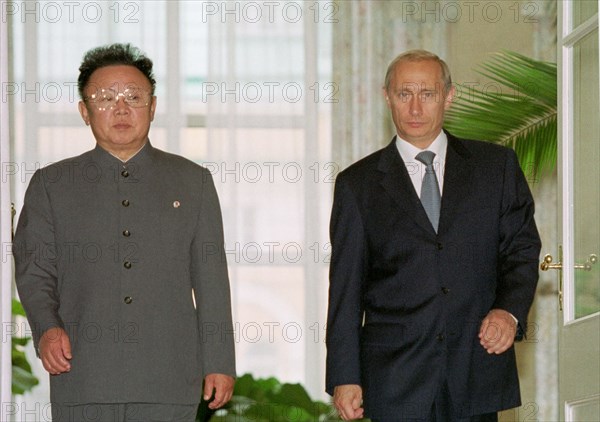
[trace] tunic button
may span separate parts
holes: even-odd
[[[125,230],[122,232],[123,236],[128,237],[131,235],[131,234],[129,230]]]
[[[444,339],[445,338],[444,335],[440,334],[437,336],[437,340],[440,342],[442,342]]]
[[[129,176],[129,172],[127,170],[123,170],[121,173],[122,176],[126,178]]]
[[[440,242],[438,242],[437,245],[436,244],[438,250],[442,250],[443,248],[443,244]]]
[[[131,262],[127,261],[124,262],[124,266],[126,269],[130,269],[132,266]]]
[[[448,294],[450,291],[450,289],[446,287],[442,287],[442,291],[444,294]]]
[[[123,199],[122,204],[124,207],[128,207],[130,204],[129,200],[124,200]]]
[[[128,296],[124,298],[124,303],[127,304],[131,304],[133,300],[132,297]]]

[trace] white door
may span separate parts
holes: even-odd
[[[9,420],[8,411],[11,401],[11,343],[9,335],[11,318],[12,257],[10,253],[11,231],[10,185],[4,171],[5,166],[9,161],[8,103],[0,100],[0,160],[2,164],[2,177],[0,181],[0,244],[2,248],[2,258],[0,262],[0,320],[2,324],[0,331],[2,338],[0,346],[0,421]],[[6,23],[0,20],[0,82],[3,87],[8,78],[8,48],[7,37],[8,31]]]
[[[560,421],[600,421],[600,265],[597,261],[600,254],[600,86],[599,59],[598,5],[600,0],[558,0],[559,14],[558,45],[559,51],[559,181],[560,244],[552,257],[546,256],[541,269],[558,269],[560,305],[562,309],[559,345],[559,397]]]

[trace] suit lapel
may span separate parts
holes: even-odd
[[[413,219],[416,223],[426,230],[435,233],[418,196],[417,195],[409,176],[405,165],[397,149],[394,137],[392,141],[382,152],[378,168],[383,174],[381,184],[386,192],[407,215],[408,217]]]
[[[405,166],[397,149],[394,139],[382,152],[378,168],[383,174],[381,184],[386,192],[407,215],[423,228],[431,233],[435,233],[411,181]],[[459,139],[446,132],[448,139],[448,143],[444,173],[444,182],[438,235],[444,233],[452,223],[457,206],[468,194],[470,187],[470,180],[472,172],[471,154]]]
[[[467,197],[470,188],[472,171],[472,163],[470,159],[471,153],[467,150],[459,139],[446,132],[448,139],[448,143],[444,174],[444,182],[439,225],[438,230],[438,234],[444,233],[449,227],[453,220],[457,205]]]

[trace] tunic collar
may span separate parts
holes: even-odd
[[[131,157],[126,161],[124,161],[114,155],[103,148],[97,143],[94,152],[94,158],[97,162],[108,164],[112,164],[116,163],[122,166],[126,166],[128,164],[132,162],[140,163],[147,160],[152,153],[153,147],[148,139],[145,144]]]

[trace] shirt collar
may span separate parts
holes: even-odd
[[[438,136],[434,140],[425,150],[435,152],[436,155],[433,162],[444,162],[445,159],[448,141],[446,133],[442,130]],[[404,162],[413,162],[417,154],[423,151],[425,151],[416,147],[396,134],[396,146]]]

